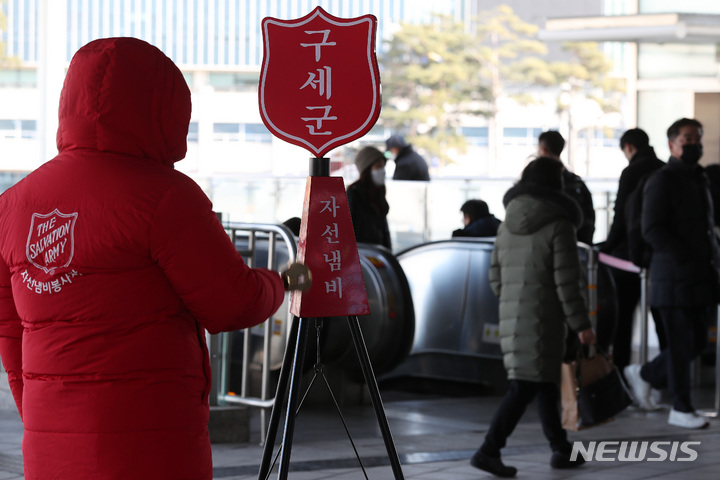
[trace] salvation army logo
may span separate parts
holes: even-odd
[[[377,20],[372,14],[346,19],[333,16],[317,6],[311,13],[299,19],[285,20],[267,17],[262,22],[263,44],[264,53],[260,76],[258,93],[261,119],[270,131],[279,138],[308,150],[316,157],[321,157],[332,149],[361,137],[374,126],[380,114],[381,102],[380,78],[375,49]]]
[[[52,213],[44,214],[33,213],[26,248],[26,254],[30,263],[46,273],[54,274],[55,269],[66,267],[70,264],[74,253],[74,227],[79,213],[65,214],[56,209]]]

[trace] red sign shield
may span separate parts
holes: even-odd
[[[78,213],[64,214],[55,209],[52,213],[44,214],[33,213],[26,246],[26,255],[29,262],[46,273],[54,274],[55,269],[67,267],[70,263],[74,254],[74,229]]]
[[[380,80],[375,51],[376,17],[369,15],[348,19],[334,17],[318,7],[305,17],[287,21],[267,17],[262,22],[264,55],[259,84],[259,101],[262,120],[274,135],[288,142],[307,149],[316,157],[321,157],[330,150],[362,136],[372,128],[380,113]]]

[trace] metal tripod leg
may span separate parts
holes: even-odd
[[[308,331],[308,319],[299,318],[299,330],[292,373],[290,377],[290,385],[283,437],[278,475],[278,480],[287,480],[295,424],[296,414],[298,407],[300,390],[303,371],[303,367]]]
[[[302,365],[304,360],[305,346],[307,335],[307,322],[300,318],[293,316],[291,328],[278,382],[276,395],[272,410],[263,452],[261,464],[258,476],[258,480],[264,480],[268,478],[280,419],[285,398],[287,397],[291,376],[293,381],[297,375],[299,380],[293,382],[299,390],[300,378],[302,374]],[[286,433],[288,420],[292,422],[290,441],[292,441],[292,430],[294,430],[295,410],[291,410],[289,400],[286,416]],[[280,448],[285,452],[286,435]],[[289,460],[289,448],[288,450],[288,462]],[[295,396],[297,400],[297,391]]]
[[[357,316],[348,316],[347,319],[364,378],[367,386],[380,428],[394,475],[395,480],[403,480],[404,478],[400,462],[385,413],[375,376],[373,371],[365,343],[362,334]]]

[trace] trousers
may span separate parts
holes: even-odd
[[[613,360],[619,370],[623,371],[624,367],[630,364],[633,326],[634,315],[641,295],[641,280],[637,273],[624,271],[616,269],[612,269],[613,278],[615,282],[618,307],[618,318],[612,342],[613,346],[612,350]],[[651,310],[659,342],[660,350],[665,350],[667,343],[659,310],[653,306]]]
[[[707,322],[709,311],[707,307],[659,307],[660,313],[666,334],[667,348],[652,360],[644,365],[641,370],[641,377],[654,388],[659,389],[668,388],[673,396],[673,409],[682,412],[693,412],[694,408],[691,400],[690,391],[691,361],[702,352],[706,345],[708,333]]]
[[[511,435],[530,402],[535,398],[543,432],[550,444],[551,450],[570,454],[572,447],[567,438],[567,433],[562,427],[559,408],[560,396],[559,386],[555,383],[543,382],[534,382],[522,380],[511,380],[509,388],[493,418],[483,444],[480,448],[481,453],[494,458],[499,458],[501,449],[505,447],[507,438]]]

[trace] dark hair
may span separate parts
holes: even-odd
[[[698,128],[701,138],[703,133],[702,128],[703,130],[702,124],[698,121],[694,119],[683,118],[676,121],[668,128],[667,132],[667,136],[668,140],[673,141],[680,134],[680,129],[687,126],[693,126]]]
[[[290,229],[295,236],[299,236],[301,227],[301,217],[292,217],[281,223]]]
[[[558,156],[562,153],[565,145],[565,141],[561,134],[557,131],[553,130],[549,130],[540,134],[538,138],[538,143],[543,145],[551,154]]]
[[[646,132],[639,128],[628,129],[621,137],[620,140],[620,148],[624,149],[626,144],[630,144],[638,150],[646,149],[649,145],[649,138]]]
[[[550,157],[539,157],[528,164],[524,169],[522,173],[520,183],[529,184],[560,190],[563,190],[563,181],[562,174],[564,167],[560,161]]]
[[[486,217],[490,215],[488,206],[486,202],[478,199],[473,199],[465,202],[460,209],[462,213],[470,218],[471,222],[476,220],[480,218]]]

